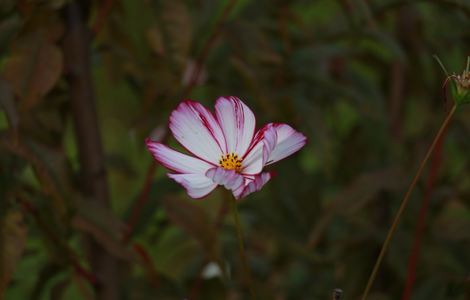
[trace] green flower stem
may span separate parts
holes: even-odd
[[[243,237],[243,233],[240,220],[236,199],[232,196],[230,196],[231,207],[232,209],[235,225],[237,232],[239,247],[240,257],[242,261],[242,265],[244,270],[245,277],[247,281],[250,291],[253,300],[256,299],[256,294],[254,290],[251,275],[250,269],[249,269],[246,257]]]
[[[362,300],[366,300],[370,290],[377,275],[378,270],[384,257],[392,237],[396,230],[397,226],[406,207],[409,200],[410,196],[420,177],[422,172],[434,149],[438,141],[441,137],[445,129],[448,125],[450,121],[456,110],[457,105],[454,105],[446,117],[427,152],[418,169],[403,199],[385,239],[380,252],[368,281],[367,285],[362,296]]]

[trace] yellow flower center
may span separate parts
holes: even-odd
[[[220,160],[219,161],[220,166],[225,169],[228,170],[235,170],[236,172],[240,172],[242,168],[242,159],[238,157],[238,155],[234,153],[230,153],[228,154],[222,155]]]

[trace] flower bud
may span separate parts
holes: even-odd
[[[470,103],[470,73],[468,69],[468,67],[466,71],[465,69],[461,75],[455,75],[451,77],[454,79],[455,85],[452,85],[452,93],[454,100],[455,101],[457,105],[468,103]]]

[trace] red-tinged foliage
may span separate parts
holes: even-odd
[[[466,299],[469,292],[468,284],[470,229],[469,118],[465,92],[470,6],[466,1],[409,1],[395,0],[343,1],[167,0],[13,1],[0,1],[0,229],[0,291],[4,299],[205,299],[248,299],[249,292],[244,285],[235,229],[221,190],[195,202],[187,197],[183,189],[170,180],[145,149],[145,137],[163,138],[173,148],[184,151],[166,131],[168,116],[183,99],[192,99],[212,108],[218,95],[238,95],[256,114],[258,127],[267,122],[288,123],[308,136],[309,142],[303,151],[275,166],[277,174],[261,191],[238,202],[250,269],[259,299],[331,299],[334,288],[343,290],[342,299],[359,298],[405,191],[446,113],[444,106],[457,97],[460,104],[437,153],[443,160],[426,167],[413,192],[387,251],[368,299]],[[443,72],[433,56],[437,55],[448,70]],[[225,278],[208,266],[222,267]]]

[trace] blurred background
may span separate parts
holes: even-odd
[[[335,287],[344,290],[343,299],[359,299],[389,227],[409,182],[453,102],[442,86],[447,76],[433,55],[438,56],[450,75],[465,70],[470,43],[470,0],[338,0],[296,1],[266,0],[104,0],[100,1],[48,0],[1,0],[0,11],[0,299],[249,299],[238,253],[236,233],[221,190],[217,190],[203,200],[191,200],[181,187],[166,177],[166,170],[153,162],[143,143],[148,136],[177,147],[176,142],[167,131],[168,116],[182,99],[191,98],[212,108],[218,95],[238,95],[255,112],[259,126],[267,122],[286,122],[307,135],[310,141],[302,151],[270,168],[278,173],[262,190],[239,203],[250,267],[259,299],[331,299]],[[469,150],[470,116],[468,107],[461,106],[456,113],[416,187],[368,299],[470,299],[470,193]],[[222,262],[229,278],[221,278],[216,262]]]

